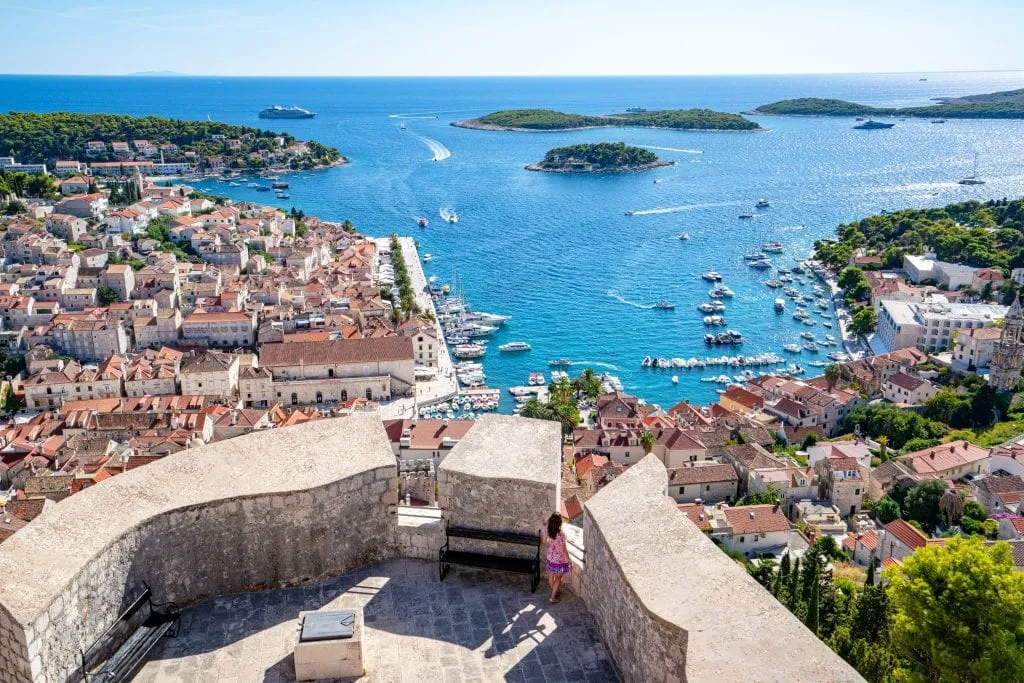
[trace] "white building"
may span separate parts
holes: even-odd
[[[920,405],[940,391],[938,387],[925,379],[904,373],[898,372],[891,376],[882,388],[882,395],[884,399],[892,403],[911,405]]]
[[[960,331],[954,342],[952,357],[952,365],[958,369],[973,371],[979,369],[987,368],[991,362],[996,344],[1002,336],[1002,331],[998,328],[980,328]]]
[[[890,351],[912,347],[925,351],[944,351],[949,349],[955,333],[968,329],[977,329],[990,327],[1005,316],[1008,307],[996,305],[948,303],[943,299],[932,299],[923,303],[882,300],[878,320],[878,335]]]

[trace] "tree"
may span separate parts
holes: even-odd
[[[104,305],[108,305],[112,303],[120,301],[120,296],[111,288],[107,285],[104,284],[99,286],[98,291],[98,297],[100,302]]]
[[[947,488],[947,484],[941,480],[929,480],[918,484],[910,489],[901,508],[905,519],[919,522],[926,532],[933,533],[940,521],[939,502]]]
[[[995,538],[998,531],[998,524],[996,521],[989,519],[988,515],[984,508],[978,503],[974,501],[967,501],[963,506],[963,512],[960,521],[961,530],[968,535],[984,536],[990,538]]]
[[[869,306],[861,306],[854,311],[851,318],[850,329],[858,335],[865,335],[873,331],[877,326],[877,317],[873,309]]]
[[[807,611],[805,621],[806,626],[816,635],[818,635],[819,629],[819,603],[821,590],[818,565],[814,562],[811,577],[811,585],[807,605]]]
[[[656,438],[653,432],[646,430],[639,436],[639,442],[644,451],[645,455],[650,454],[656,442]]]
[[[887,597],[892,606],[892,643],[897,652],[907,660],[915,673],[927,681],[1018,681],[1024,666],[1024,574],[1016,570],[1009,547],[1005,542],[985,547],[982,540],[952,538],[943,546],[926,546],[884,573],[888,582]]]
[[[957,488],[948,488],[942,495],[939,501],[939,509],[946,526],[952,526],[959,522],[964,512],[964,499],[962,494]]]
[[[841,378],[842,374],[840,366],[835,363],[829,363],[824,369],[824,373],[829,391],[832,391],[837,385]]]
[[[766,483],[766,490],[762,492],[749,493],[737,499],[734,505],[739,506],[769,504],[778,504],[781,499],[781,488],[773,482]]]
[[[994,386],[986,383],[977,390],[971,400],[970,406],[971,410],[972,421],[975,426],[990,425],[995,421],[996,417],[994,414],[998,399],[998,393]]]
[[[901,517],[900,506],[894,499],[887,495],[885,495],[875,503],[873,510],[875,516],[883,525],[891,522]]]
[[[806,450],[813,446],[817,444],[818,439],[817,435],[813,432],[809,432],[803,441],[801,445],[802,450]]]
[[[951,388],[945,388],[925,401],[926,416],[955,428],[969,427],[972,421],[971,401]]]

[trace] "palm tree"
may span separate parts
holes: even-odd
[[[939,501],[939,509],[943,516],[948,526],[951,526],[959,521],[963,515],[964,509],[964,499],[962,493],[956,487],[951,487],[944,492]]]
[[[522,417],[538,419],[550,419],[550,409],[546,405],[541,403],[535,398],[527,401],[522,407],[519,414]]]
[[[655,435],[650,430],[646,430],[639,436],[639,442],[644,451],[645,455],[651,454],[656,441]]]
[[[828,384],[829,391],[833,390],[841,378],[842,372],[838,364],[832,363],[824,368],[824,375]]]

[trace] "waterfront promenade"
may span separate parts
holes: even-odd
[[[458,395],[458,384],[454,372],[452,360],[444,340],[440,324],[437,320],[432,298],[427,290],[427,282],[414,241],[411,237],[400,237],[399,241],[417,303],[422,310],[431,312],[435,318],[434,323],[438,340],[436,365],[437,372],[436,379],[416,382],[415,397],[406,397],[381,405],[379,412],[384,419],[410,418],[414,417],[418,408],[447,401]],[[390,250],[390,237],[375,238],[379,251]]]

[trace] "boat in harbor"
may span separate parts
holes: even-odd
[[[774,305],[776,312],[782,312],[785,307],[785,298],[779,297],[775,299]]]
[[[499,346],[499,350],[503,352],[515,352],[530,351],[532,347],[527,343],[523,341],[512,341]]]
[[[896,125],[893,123],[888,123],[880,122],[869,119],[861,124],[853,126],[854,129],[869,130],[873,130],[890,129]]]
[[[479,358],[484,356],[486,352],[486,347],[474,344],[465,344],[463,345],[459,345],[454,348],[452,353],[456,358],[465,359]]]
[[[273,105],[262,110],[258,114],[259,118],[268,119],[310,119],[315,118],[316,113],[307,110],[296,106],[289,107],[285,107],[278,105]]]
[[[980,185],[985,184],[985,181],[979,178],[977,173],[978,165],[978,155],[975,154],[973,170],[971,175],[956,181],[961,185]]]
[[[757,200],[755,204],[755,208],[762,209],[770,207],[770,202],[766,199],[762,198]]]
[[[272,188],[277,189],[285,189],[289,188],[289,183],[286,181],[282,181],[276,180],[272,182]]]
[[[683,232],[678,235],[678,239],[683,241],[691,239],[690,238],[690,236],[688,232]]]
[[[459,216],[454,209],[446,208],[440,208],[439,213],[440,217],[447,222],[453,224],[459,222]]]
[[[275,193],[275,197],[278,199],[288,199],[292,196],[288,193],[279,191]]]
[[[784,250],[784,246],[782,243],[775,241],[769,242],[762,245],[762,251],[768,253],[782,253]]]
[[[719,313],[723,312],[727,309],[724,304],[718,301],[713,301],[711,302],[706,302],[702,303],[697,306],[698,310],[704,313]]]
[[[708,291],[708,296],[711,298],[727,298],[732,297],[736,294],[731,289],[724,285],[720,284]]]
[[[675,310],[675,305],[670,302],[666,301],[660,301],[653,306],[654,309],[659,310]]]
[[[246,187],[251,188],[259,188],[262,186],[258,183],[254,182],[248,182],[246,186]]]
[[[937,119],[935,120],[931,120],[930,123],[937,124],[941,124],[946,123],[946,119]]]
[[[700,276],[705,280],[713,282],[719,282],[723,279],[722,275],[715,271],[707,271]]]
[[[741,219],[752,219],[755,217],[754,214],[750,213],[743,213],[738,216]]]
[[[760,252],[752,252],[744,255],[744,260],[749,262],[754,261],[762,260],[768,258],[767,254]]]
[[[749,262],[748,261],[748,266],[755,269],[759,269],[763,270],[772,268],[772,264],[767,258]]]
[[[567,367],[572,365],[572,361],[567,358],[561,358],[548,361],[548,365],[552,367]]]
[[[710,326],[726,326],[727,324],[726,320],[723,316],[719,315],[710,315],[704,317],[703,320],[704,324]]]
[[[430,263],[432,260],[432,255],[429,253],[425,253],[422,258],[423,262],[426,263]]]
[[[785,344],[783,348],[787,352],[797,354],[801,353],[801,348],[799,344],[792,343],[788,344]]]
[[[429,222],[427,218],[423,217],[419,217],[417,220],[419,227],[427,227]]]
[[[776,279],[769,279],[764,283],[770,288],[780,288],[784,285],[780,280]]]

